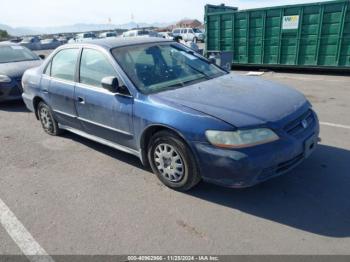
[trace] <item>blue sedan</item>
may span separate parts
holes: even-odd
[[[166,186],[181,191],[189,190],[203,180],[225,186],[236,188],[249,187],[289,171],[311,155],[317,146],[319,133],[318,119],[310,104],[301,93],[287,87],[252,77],[247,77],[229,73],[182,45],[168,40],[157,38],[129,38],[125,39],[106,39],[61,46],[38,68],[28,70],[23,77],[23,98],[28,108],[34,112],[46,133],[50,135],[59,135],[65,130],[139,157],[143,164],[150,165],[153,171]]]
[[[21,81],[23,73],[28,69],[38,66],[42,63],[42,60],[34,53],[26,48],[21,46],[17,44],[6,42],[2,42],[4,43],[0,43],[0,102],[13,100],[17,100],[22,98],[22,88]]]

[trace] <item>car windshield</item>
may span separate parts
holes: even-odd
[[[198,29],[193,29],[194,33],[203,33]]]
[[[39,60],[38,56],[36,55],[26,48],[21,46],[0,46],[0,63],[7,63],[24,61]]]
[[[211,64],[203,57],[177,43],[156,43],[152,44],[148,44],[123,47],[119,47],[112,50],[112,54],[128,76],[135,85],[142,93],[147,94],[165,91],[171,89],[184,87],[191,84],[221,76],[227,73],[215,65]]]

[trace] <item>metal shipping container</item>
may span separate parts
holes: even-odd
[[[308,68],[313,67],[317,68],[350,69],[350,0],[338,0],[336,1],[263,8],[239,11],[234,8],[221,5],[216,7],[211,5],[206,6],[205,11],[206,37],[206,52],[233,51],[233,65],[242,65],[268,67],[289,67]]]

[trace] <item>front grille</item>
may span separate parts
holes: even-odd
[[[22,77],[21,76],[19,77],[14,78],[14,80],[18,82],[19,83],[21,83]]]
[[[22,85],[21,83],[22,77],[15,77],[17,78],[13,78],[13,80],[15,84],[12,88],[9,94],[9,96],[19,96],[21,95],[23,91],[22,89]]]
[[[276,173],[282,173],[288,170],[300,162],[304,158],[304,154],[301,154],[290,160],[279,164],[277,168]]]
[[[284,128],[284,129],[288,134],[293,136],[297,136],[303,133],[313,127],[314,127],[315,123],[315,116],[312,110],[309,110],[303,114],[296,119],[287,124]],[[307,122],[307,127],[303,126],[303,122],[304,120],[306,124]]]
[[[11,88],[11,90],[9,94],[9,96],[20,96],[22,93],[22,89],[20,85],[18,84],[15,85],[15,86]]]
[[[289,170],[294,167],[298,164],[304,159],[304,155],[302,154],[301,154],[289,160],[281,163],[277,165],[263,170],[259,177],[259,181],[263,181],[273,177],[276,176],[277,176]]]

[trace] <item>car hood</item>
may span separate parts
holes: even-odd
[[[294,113],[308,102],[302,94],[295,90],[279,84],[264,80],[258,77],[242,76],[235,74],[229,74],[227,75],[189,86],[152,95],[159,99],[181,105],[201,112],[222,120],[238,128],[251,126],[262,125],[271,122],[276,122]]]
[[[9,76],[10,77],[18,77],[22,76],[24,72],[28,69],[35,67],[40,66],[42,62],[42,60],[34,60],[32,61],[27,61],[8,63],[0,63],[0,74]]]

